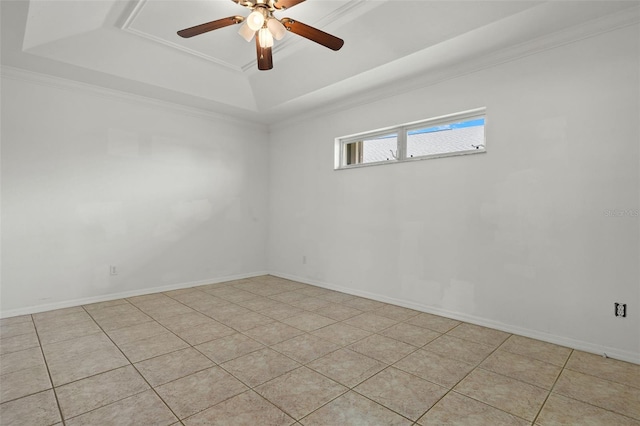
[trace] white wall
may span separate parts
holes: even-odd
[[[265,269],[266,220],[268,187],[266,129],[248,127],[229,120],[208,118],[132,98],[104,95],[104,91],[63,88],[10,78],[2,78],[2,257],[1,308],[3,316],[75,304],[153,289],[262,273]],[[109,265],[117,265],[118,275],[109,276]]]
[[[368,104],[274,128],[271,134],[270,160],[269,269],[281,275],[398,303],[575,347],[640,362],[639,225],[638,216],[607,217],[606,210],[639,210],[639,37],[637,25],[604,34]],[[482,154],[338,171],[333,170],[335,137],[465,110],[487,106],[487,154]],[[627,302],[628,318],[614,318],[614,302]]]

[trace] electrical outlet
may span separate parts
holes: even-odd
[[[117,269],[118,268],[114,265],[110,265],[110,270],[109,268],[110,274],[111,275],[116,275],[118,274]]]
[[[302,258],[302,264],[306,264],[307,262],[307,260],[306,255],[303,255]]]
[[[615,303],[615,316],[618,317],[626,317],[626,309],[627,305],[625,304],[619,303]]]

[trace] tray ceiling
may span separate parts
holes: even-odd
[[[369,96],[376,91],[384,92],[413,80],[460,71],[463,64],[487,65],[522,53],[517,51],[549,38],[590,23],[597,30],[610,15],[615,26],[638,21],[638,1],[496,1],[310,0],[275,15],[279,18],[290,17],[345,39],[344,49],[334,52],[289,32],[274,48],[274,69],[265,72],[256,70],[255,47],[236,34],[240,26],[231,26],[188,39],[177,37],[177,30],[228,16],[246,16],[249,11],[230,0],[147,0],[133,1],[111,0],[66,0],[18,1],[0,1],[2,22],[2,66],[28,70],[240,117],[252,114],[258,122],[273,123],[325,106]]]

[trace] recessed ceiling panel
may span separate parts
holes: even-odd
[[[233,25],[186,39],[180,37],[175,33],[179,30],[215,20],[233,16],[247,16],[251,11],[229,0],[183,1],[140,0],[123,26],[125,30],[205,59],[225,67],[240,71],[249,67],[255,60],[256,53],[254,43],[245,41],[238,33],[241,25]],[[317,25],[333,15],[337,15],[351,3],[358,3],[352,0],[326,1],[316,1],[302,2],[289,10],[274,12],[276,18],[290,17],[313,26]],[[280,50],[289,44],[286,38],[292,38],[290,33],[281,42],[277,42],[275,48]]]
[[[33,47],[87,32],[98,29],[102,26],[112,6],[109,2],[98,1],[65,0],[67,1],[30,1],[28,7],[27,24],[22,49],[27,50]]]

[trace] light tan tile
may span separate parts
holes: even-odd
[[[86,314],[85,310],[80,306],[75,306],[77,307],[72,307],[54,310],[44,312],[35,314],[32,315],[34,322],[38,323],[39,322],[45,322],[53,320],[59,320],[63,317],[68,315],[79,314]]]
[[[492,346],[483,344],[450,336],[445,334],[426,345],[423,349],[433,352],[452,359],[465,362],[469,364],[477,365],[496,349]]]
[[[46,366],[43,364],[1,375],[0,380],[2,384],[0,387],[0,403],[6,402],[12,400],[52,388]]]
[[[397,340],[386,337],[376,334],[375,334],[346,347],[349,349],[361,353],[385,363],[391,364],[403,358],[417,349],[416,347]]]
[[[133,363],[188,347],[189,345],[181,339],[168,331],[149,338],[143,339],[120,345],[119,347],[129,360]]]
[[[440,333],[427,329],[406,323],[402,322],[390,327],[378,333],[390,338],[404,342],[417,347],[423,346],[440,336]]]
[[[24,323],[31,323],[33,322],[32,317],[31,315],[22,315],[18,316],[14,316],[12,317],[2,318],[0,320],[0,327],[4,327],[10,325],[14,325]]]
[[[248,300],[237,302],[237,304],[253,311],[259,312],[275,308],[282,306],[282,302],[277,301],[266,297],[260,296],[261,297],[253,298]]]
[[[246,300],[254,299],[260,296],[253,293],[242,290],[229,287],[225,288],[205,291],[208,293],[221,298],[227,300],[231,302],[236,302]]]
[[[239,333],[238,333],[198,345],[195,348],[215,362],[220,364],[255,351],[264,348],[262,344],[254,340]]]
[[[140,311],[118,315],[109,316],[101,319],[96,319],[96,321],[104,331],[108,332],[109,331],[140,324],[149,321],[153,321],[153,319],[149,316]],[[117,305],[121,307],[126,305]],[[110,307],[105,309],[111,309]]]
[[[273,345],[304,333],[299,329],[280,322],[272,322],[265,325],[255,327],[246,331],[245,334],[254,339],[266,345]]]
[[[558,426],[569,425],[592,426],[610,425],[625,426],[640,426],[640,421],[588,404],[553,393],[552,393],[547,400],[543,408],[536,421],[536,425],[545,426]]]
[[[144,306],[138,306],[144,313],[157,320],[164,318],[168,318],[174,316],[187,314],[195,311],[194,309],[183,304],[178,302],[171,303],[167,303],[160,305]]]
[[[301,330],[309,332],[326,326],[335,323],[336,321],[332,319],[315,313],[309,312],[303,312],[303,313],[284,319],[281,321],[287,324],[297,328]]]
[[[296,291],[307,296],[315,297],[319,297],[319,296],[331,294],[332,291],[330,290],[314,286],[306,286],[303,288],[301,288]]]
[[[304,312],[304,310],[300,308],[294,307],[285,303],[281,303],[281,305],[264,310],[259,312],[269,317],[276,320],[281,320],[298,314]]]
[[[292,418],[259,395],[253,391],[247,391],[209,408],[186,419],[183,423],[187,426],[227,426],[231,425],[238,426],[286,426],[295,423]]]
[[[394,364],[394,366],[407,372],[413,374],[437,384],[450,388],[456,384],[472,370],[474,366],[463,362],[444,357],[440,355],[421,349]]]
[[[158,307],[170,307],[180,303],[178,303],[172,298],[163,293],[157,294],[156,292],[155,296],[157,296],[147,300],[134,301],[130,302],[140,309],[144,311],[149,308]]]
[[[129,363],[119,350],[103,332],[48,345],[42,347],[53,381],[56,386],[126,365]]]
[[[311,333],[315,336],[329,340],[344,346],[358,341],[371,335],[373,333],[342,323],[336,323],[317,330]]]
[[[403,307],[390,304],[386,304],[381,307],[374,310],[373,312],[377,315],[383,316],[397,321],[404,321],[409,319],[421,313],[415,310],[410,309]]]
[[[258,326],[259,326],[275,322],[272,318],[266,316],[252,311],[248,311],[248,312],[237,316],[231,317],[220,321],[224,324],[238,331],[246,331]]]
[[[517,380],[478,368],[472,372],[455,387],[455,391],[527,420],[533,421],[549,393],[546,390]]]
[[[398,323],[398,321],[392,319],[377,315],[371,312],[366,312],[359,315],[355,316],[343,321],[343,324],[347,324],[356,327],[372,332],[378,332],[385,329],[390,327]]]
[[[509,352],[525,356],[562,367],[564,366],[572,350],[568,348],[553,344],[517,335],[512,335],[506,340],[500,348],[500,350],[505,350]]]
[[[124,366],[130,363],[114,345],[103,349],[96,350],[92,352],[85,352],[65,357],[52,361],[47,361],[54,386],[59,386],[80,379]]]
[[[133,314],[141,314],[142,312],[134,305],[128,302],[127,303],[108,306],[101,309],[95,310],[90,313],[91,317],[98,322],[109,318],[125,316]]]
[[[448,392],[448,388],[442,387],[395,368],[389,367],[354,388],[355,391],[396,412],[413,420],[417,420],[443,396]]]
[[[213,367],[160,386],[156,388],[157,392],[179,418],[183,419],[219,403],[248,389],[247,387],[228,373],[219,367]]]
[[[151,321],[132,326],[106,332],[108,335],[117,345],[123,345],[132,342],[149,338],[158,335],[166,333],[167,329],[155,321]]]
[[[575,399],[640,420],[640,389],[626,385],[621,384],[570,370],[564,369],[554,388],[554,392]]]
[[[149,390],[129,397],[66,421],[66,426],[96,426],[144,425],[165,426],[172,425],[177,419],[157,395],[151,390]]]
[[[322,307],[329,305],[330,303],[329,301],[315,297],[307,297],[302,299],[301,299],[290,302],[290,304],[294,306],[305,310],[312,311],[316,310]]]
[[[357,309],[337,303],[331,303],[313,311],[314,312],[337,321],[342,321],[360,314],[364,312]]]
[[[482,368],[546,389],[551,389],[558,377],[561,371],[560,367],[524,356],[504,351],[496,351],[481,364]]]
[[[12,401],[4,403],[0,405],[0,423],[7,426],[12,425],[47,426],[61,421],[60,414],[53,391],[52,389]]]
[[[490,346],[497,347],[505,341],[510,335],[509,333],[472,324],[467,323],[463,323],[450,330],[447,334],[451,336]]]
[[[223,305],[229,303],[223,299],[218,298],[214,296],[199,290],[194,290],[196,291],[178,294],[171,294],[165,293],[175,300],[176,300],[190,307],[195,308],[194,304],[197,305],[203,306],[207,305],[211,306],[216,305]]]
[[[91,324],[95,325],[95,323],[86,311],[82,310],[78,311],[72,311],[64,315],[43,318],[39,317],[34,318],[34,322],[40,336],[49,332],[62,331],[63,329],[87,326]]]
[[[302,293],[294,291],[287,291],[289,292],[284,292],[269,296],[269,298],[282,302],[289,304],[295,301],[307,298],[308,296]]]
[[[91,319],[87,317],[88,319],[71,324],[65,325],[61,325],[55,328],[50,328],[42,330],[38,326],[38,333],[42,345],[50,344],[80,337],[92,334],[102,333],[100,327]]]
[[[530,425],[530,422],[455,392],[450,392],[422,417],[419,419],[418,424],[426,426],[437,425],[484,425],[525,426]]]
[[[349,389],[305,367],[301,367],[274,379],[256,388],[257,392],[269,401],[296,419],[300,419]]]
[[[384,303],[369,299],[357,297],[352,298],[342,303],[343,305],[357,309],[361,311],[370,311],[381,307],[385,305]]]
[[[44,365],[44,359],[40,347],[35,347],[7,354],[0,356],[0,375],[3,375],[38,366]]]
[[[272,346],[273,349],[303,364],[305,364],[313,360],[321,357],[340,348],[341,346],[330,341],[308,334],[301,335]]]
[[[182,314],[158,319],[158,322],[168,329],[173,331],[186,328],[195,326],[213,321],[212,319],[207,316],[195,311]]]
[[[109,404],[149,389],[148,385],[132,366],[127,366],[103,373],[61,386],[56,389],[58,399],[64,419],[68,419]]]
[[[199,325],[192,328],[181,329],[174,331],[177,335],[191,345],[197,345],[226,336],[236,333],[235,330],[214,321],[214,322]]]
[[[40,346],[37,335],[36,335],[35,331],[29,333],[17,335],[5,338],[0,339],[0,355],[16,352]]]
[[[119,305],[124,304],[130,304],[126,299],[117,299],[113,300],[85,305],[82,306],[87,312],[92,313],[98,311],[102,309]]]
[[[326,300],[333,303],[341,303],[355,298],[355,296],[348,294],[340,292],[334,291],[330,291],[330,292],[323,294],[317,296],[320,298]]]
[[[153,387],[155,387],[211,367],[215,365],[212,361],[193,348],[186,348],[137,363],[135,365],[138,370]]]
[[[300,366],[300,364],[281,354],[268,348],[266,348],[248,354],[222,364],[223,368],[250,386],[254,387],[294,369]]]
[[[130,297],[127,298],[128,301],[133,304],[137,304],[143,302],[149,301],[155,299],[167,297],[161,292],[155,292],[157,293],[153,293],[136,296]]]
[[[359,353],[346,349],[341,349],[308,363],[307,366],[336,381],[348,387],[352,387],[367,379],[382,370],[386,365],[383,363]]]
[[[189,288],[184,288],[163,292],[164,295],[169,297],[174,298],[177,296],[183,295],[196,292],[197,292],[201,291],[194,287],[187,287]]]
[[[53,344],[43,345],[42,349],[44,353],[47,363],[57,362],[76,355],[114,347],[113,342],[103,333],[93,334],[73,339],[67,341],[59,342]]]
[[[300,421],[305,426],[355,426],[374,425],[397,426],[408,426],[413,423],[409,420],[378,404],[352,391],[350,391],[317,410],[305,418]]]
[[[566,368],[571,370],[634,387],[640,388],[640,365],[617,360],[596,355],[580,351],[573,351],[567,363]]]
[[[33,323],[31,320],[27,321],[23,319],[25,317],[19,317],[21,321],[14,320],[14,318],[6,318],[15,321],[7,322],[0,326],[0,338],[3,340],[9,337],[11,337],[29,333],[35,333],[35,328]]]
[[[430,329],[441,333],[445,333],[460,324],[462,323],[459,321],[443,317],[426,313],[421,313],[405,321],[410,324]]]

